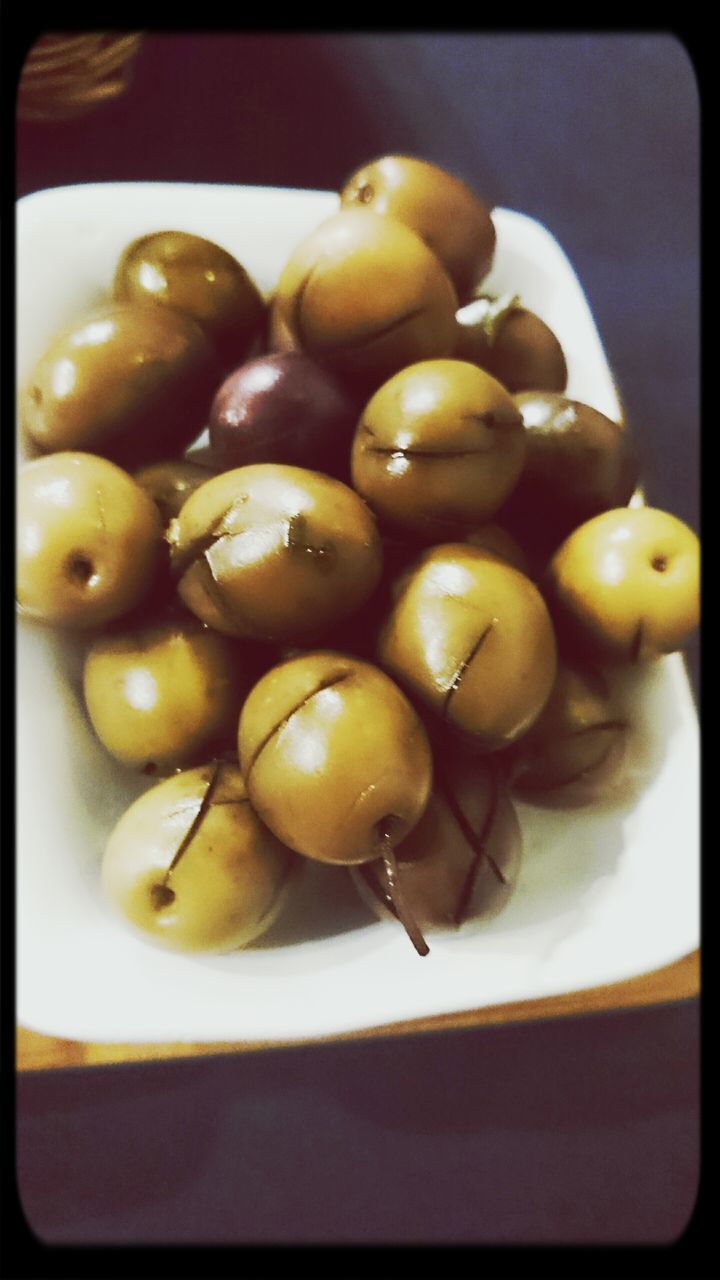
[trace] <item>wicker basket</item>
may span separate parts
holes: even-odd
[[[62,33],[42,35],[31,48],[22,70],[17,101],[17,119],[28,121],[60,121],[80,116],[121,95],[129,85],[133,61],[142,39],[141,33]]]

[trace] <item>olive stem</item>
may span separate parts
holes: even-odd
[[[387,832],[380,832],[380,854],[385,868],[387,879],[387,892],[396,915],[403,926],[418,954],[423,957],[429,953],[429,947],[406,901],[400,882],[399,870],[394,850]]]

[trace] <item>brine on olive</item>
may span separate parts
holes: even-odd
[[[109,460],[82,452],[64,451],[33,460],[21,467],[17,480],[17,531],[16,598],[22,616],[47,625],[79,629],[97,627],[127,614],[147,596],[163,563],[164,544],[161,519],[155,503],[133,478]]]
[[[294,249],[281,273],[271,305],[270,345],[273,350],[301,350],[326,365],[350,385],[371,391],[404,366],[418,360],[452,355],[455,343],[457,298],[453,284],[437,257],[415,233],[401,223],[362,209],[349,209],[328,217]]]
[[[84,315],[52,340],[35,365],[20,397],[20,424],[31,448],[43,453],[64,450],[81,450],[103,455],[129,469],[178,453],[204,429],[211,400],[222,372],[213,348],[197,323],[183,312],[142,301],[107,303]]]
[[[556,335],[540,316],[521,305],[518,295],[505,295],[498,297],[487,295],[473,300],[457,312],[458,334],[456,354],[459,359],[472,361],[498,379],[509,392],[539,391],[564,392],[567,385],[568,373],[564,352]]]
[[[489,521],[512,491],[522,470],[525,448],[525,433],[521,416],[509,393],[493,377],[474,365],[454,358],[414,362],[393,376],[376,391],[364,409],[355,434],[351,458],[352,483],[387,526],[410,530],[426,541],[447,541],[470,526]]]
[[[245,653],[241,644],[203,626],[191,617],[154,624],[141,629],[102,636],[93,642],[84,661],[83,686],[85,705],[93,728],[106,750],[124,765],[148,773],[161,773],[187,765],[201,756],[220,753],[224,749],[234,750],[237,722],[243,697],[257,676],[254,659]]]
[[[229,367],[244,360],[264,335],[266,307],[262,294],[245,268],[229,252],[208,239],[184,231],[168,230],[148,234],[137,238],[124,249],[117,264],[112,289],[113,297],[120,302],[151,301],[164,306],[176,308],[190,316],[198,323],[217,350],[224,366]]]
[[[507,746],[528,731],[544,707],[555,681],[557,655],[554,629],[545,601],[533,582],[509,564],[468,544],[449,542],[424,552],[402,578],[401,588],[380,634],[377,654],[382,667],[447,726],[461,733],[480,751],[494,751]]]
[[[560,660],[553,690],[542,713],[530,730],[509,753],[510,774],[512,791],[531,801],[550,806],[573,807],[592,803],[610,793],[618,778],[627,748],[629,725],[623,706],[606,673],[599,668],[586,664],[583,668]]]
[[[238,468],[211,478],[191,495],[170,527],[171,567],[181,599],[200,620],[227,635],[289,643],[317,635],[329,625],[353,613],[370,597],[382,575],[382,545],[371,513],[359,495],[338,479],[306,469],[267,463]]]
[[[488,921],[500,913],[510,900],[516,885],[522,858],[522,830],[503,773],[490,767],[486,760],[436,753],[433,789],[423,816],[396,849],[396,868],[393,875],[381,858],[351,869],[352,878],[362,897],[380,918],[398,919],[396,900],[400,892],[404,907],[424,933],[456,930],[466,922]]]
[[[485,201],[462,180],[442,167],[422,159],[404,155],[386,155],[362,166],[347,179],[340,192],[341,207],[345,209],[365,209],[401,222],[418,234],[441,261],[453,281],[460,299],[464,300],[489,271],[493,261],[496,244],[496,233],[490,210]]]
[[[320,650],[298,655],[269,670],[251,690],[242,708],[238,733],[238,754],[251,802],[270,830],[297,852],[321,862],[352,865],[390,852],[407,834],[424,812],[432,784],[432,757],[427,735],[419,716],[395,682],[374,665],[335,651]]]
[[[656,508],[641,506],[606,511],[576,528],[555,552],[548,566],[545,585],[563,649],[568,656],[588,654],[598,659],[621,664],[648,661],[683,648],[700,622],[700,542],[694,531],[676,516]]]
[[[281,912],[293,875],[298,872],[299,860],[263,825],[249,802],[242,776],[236,764],[217,761],[173,775],[150,788],[126,810],[111,832],[102,860],[101,877],[104,894],[120,916],[147,940],[178,952],[223,954],[249,945],[265,932]]]

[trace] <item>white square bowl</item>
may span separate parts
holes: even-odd
[[[17,639],[17,1017],[23,1027],[63,1038],[100,1042],[293,1041],[330,1036],[409,1020],[568,993],[636,976],[672,962],[700,945],[699,738],[696,712],[682,657],[673,654],[644,672],[632,691],[633,730],[624,796],[589,809],[560,812],[517,804],[524,837],[524,859],[516,892],[505,910],[489,925],[465,925],[456,936],[430,936],[430,955],[420,959],[398,925],[374,921],[338,870],[311,864],[287,914],[266,938],[248,950],[217,959],[170,954],[137,937],[117,919],[100,894],[99,869],[106,838],[125,807],[151,783],[115,765],[92,735],[79,699],[80,642],[19,621]],[[130,183],[59,188],[24,197],[17,205],[17,355],[19,384],[56,330],[107,295],[119,253],[136,236],[157,230],[182,229],[212,239],[238,258],[263,290],[270,291],[291,250],[339,204],[335,193],[219,185]],[[551,326],[563,346],[569,367],[568,395],[618,419],[622,408],[588,304],[568,259],[546,228],[520,213],[496,208],[497,252],[488,290],[516,293]]]

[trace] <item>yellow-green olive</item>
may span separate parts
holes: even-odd
[[[427,541],[446,541],[462,534],[463,529],[490,520],[515,486],[522,468],[526,442],[522,418],[509,393],[495,379],[475,365],[454,358],[416,362],[394,375],[374,393],[362,414],[354,438],[351,459],[352,483],[387,525],[412,530]]]
[[[609,792],[618,776],[627,746],[628,724],[617,697],[604,673],[589,666],[582,669],[560,661],[552,693],[542,713],[530,730],[511,750],[511,783],[513,791],[532,801],[552,806],[571,807],[592,803]]]
[[[361,167],[345,183],[340,194],[342,208],[363,208],[398,220],[418,234],[443,263],[454,283],[460,298],[464,300],[489,271],[494,257],[496,234],[490,211],[484,201],[463,181],[438,165],[411,156],[387,155]]]
[[[126,247],[117,264],[113,285],[113,297],[119,301],[145,300],[176,308],[192,316],[214,344],[225,366],[239,364],[249,355],[263,333],[266,309],[262,294],[243,266],[226,250],[209,240],[186,232],[169,230],[141,236]]]
[[[475,363],[498,379],[508,391],[514,393],[545,390],[559,393],[565,390],[568,378],[567,364],[562,348],[555,334],[539,316],[521,305],[516,295],[497,298],[483,296],[471,302],[457,313],[458,328],[457,357]]]
[[[104,636],[95,641],[85,658],[83,681],[85,703],[93,728],[106,750],[124,764],[150,774],[188,765],[201,754],[205,757],[233,747],[242,699],[255,675],[239,644],[202,626],[195,618],[160,623],[137,631]]]
[[[146,596],[162,563],[164,548],[161,520],[157,508],[145,491],[123,470],[105,458],[79,452],[60,452],[26,463],[19,471],[17,482],[17,548],[16,599],[22,614],[30,619],[60,627],[88,628],[102,625],[129,612]]]
[[[682,648],[700,623],[700,542],[693,529],[672,514],[649,506],[608,510],[581,525],[561,544],[549,563],[546,581],[547,595],[557,622],[559,639],[569,655],[586,652],[604,660],[623,663],[650,660]]]
[[[432,758],[425,729],[408,700],[392,680],[372,664],[332,651],[313,651],[287,660],[266,673],[249,693],[240,716],[238,739],[239,757],[251,801],[265,823],[285,843],[303,855],[327,863],[356,864],[380,855],[388,843],[394,847],[409,831],[424,811],[432,784]]]
[[[210,626],[229,635],[290,643],[311,637],[360,608],[376,588],[382,574],[382,546],[373,517],[362,498],[340,480],[302,468],[269,463],[249,465],[211,478],[191,495],[170,527],[171,567],[177,579],[179,594],[189,609]]]
[[[244,782],[236,764],[217,762],[176,774],[154,785],[130,806],[113,829],[105,850],[101,871],[104,893],[124,920],[148,940],[176,951],[219,954],[245,947],[265,932],[278,916],[298,861],[261,822],[248,800]]]
[[[490,768],[483,760],[436,753],[434,787],[423,816],[395,851],[397,867],[391,871],[381,858],[351,869],[352,877],[362,896],[380,918],[398,918],[396,899],[400,890],[403,907],[421,931],[454,930],[467,921],[486,921],[496,916],[508,902],[516,885],[522,857],[522,832],[509,791],[501,773]]]
[[[274,350],[303,350],[351,382],[373,390],[398,370],[415,361],[451,355],[455,346],[457,297],[451,281],[437,257],[415,233],[401,223],[361,209],[339,212],[320,224],[292,253],[280,276],[271,309],[270,344]]]
[[[108,303],[87,314],[56,337],[37,362],[20,397],[20,423],[31,448],[43,453],[61,450],[83,450],[103,455],[129,469],[179,453],[203,429],[222,368],[204,332],[188,314],[144,301]]]
[[[528,730],[541,712],[551,692],[556,672],[556,646],[553,626],[544,600],[535,584],[509,564],[466,543],[442,544],[422,554],[413,569],[404,576],[402,588],[382,630],[378,650],[380,664],[406,689],[434,712],[442,721],[472,740],[478,750],[492,751],[508,746]]]

